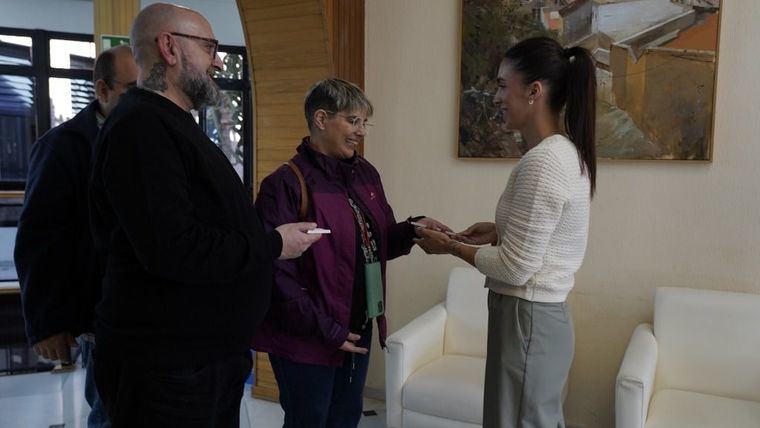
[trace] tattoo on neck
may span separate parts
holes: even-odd
[[[168,87],[166,76],[166,65],[161,62],[157,62],[151,69],[147,78],[143,81],[142,86],[149,89],[156,91],[165,91]]]

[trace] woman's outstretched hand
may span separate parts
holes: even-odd
[[[451,235],[452,238],[463,243],[473,245],[478,245],[495,244],[497,241],[497,234],[495,224],[490,222],[479,222],[472,225],[465,230],[461,232]]]
[[[428,217],[424,217],[414,222],[425,226],[423,227],[416,227],[415,231],[418,237],[422,235],[419,234],[419,230],[424,229],[428,229],[441,232],[448,233],[453,233],[453,230],[446,225],[432,218]]]
[[[429,229],[418,228],[417,231],[419,238],[414,241],[428,254],[449,254],[451,250],[452,246],[455,242],[445,233]]]

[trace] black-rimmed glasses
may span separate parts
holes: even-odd
[[[212,46],[207,45],[207,49],[213,46],[213,50],[212,59],[216,58],[218,51],[219,44],[219,40],[215,39],[202,37],[183,33],[175,32],[168,33],[175,36],[183,37],[195,40],[203,41],[211,44]]]

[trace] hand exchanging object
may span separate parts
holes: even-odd
[[[282,238],[282,250],[279,259],[290,259],[299,257],[304,252],[314,243],[321,238],[322,234],[308,234],[307,231],[316,228],[318,224],[305,222],[303,223],[292,223],[280,225],[276,229],[280,234]]]

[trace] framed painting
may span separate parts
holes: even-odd
[[[597,81],[597,156],[601,159],[710,161],[712,157],[715,86],[721,0],[463,0],[458,154],[459,158],[518,158],[525,150],[520,134],[503,128],[491,101],[496,88],[494,76],[506,49],[523,39],[538,36],[548,36],[556,39],[564,46],[583,46],[592,53],[596,65]]]

